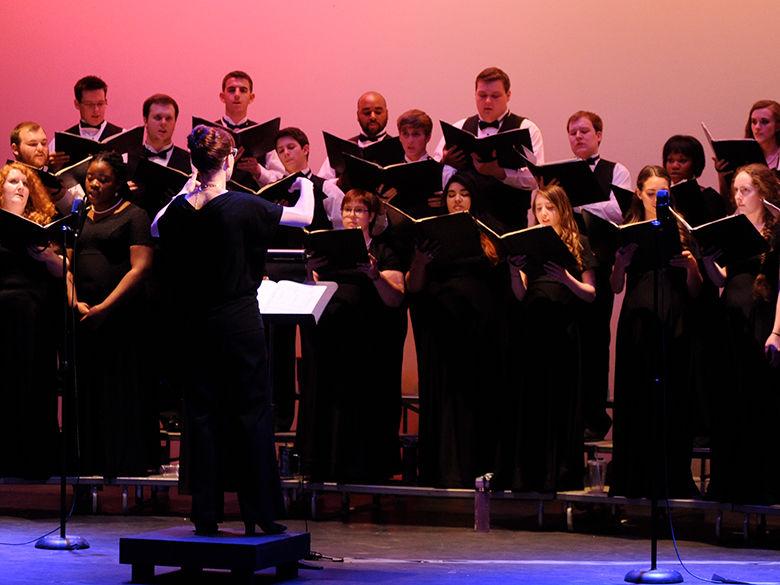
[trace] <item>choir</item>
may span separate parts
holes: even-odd
[[[384,482],[399,474],[401,375],[405,337],[414,335],[419,385],[419,483],[436,487],[472,487],[477,476],[494,472],[495,484],[512,490],[544,492],[583,488],[584,441],[603,438],[613,429],[614,456],[607,481],[615,495],[700,497],[755,503],[780,503],[780,476],[771,461],[772,419],[780,409],[780,103],[762,99],[751,106],[744,135],[762,160],[713,158],[719,178],[718,190],[697,184],[707,161],[702,144],[694,136],[674,135],[662,147],[661,165],[644,166],[633,183],[626,166],[599,157],[605,123],[596,113],[577,110],[565,124],[573,155],[593,172],[600,193],[583,206],[556,181],[543,181],[544,143],[538,125],[510,110],[511,81],[504,71],[490,66],[474,80],[476,113],[452,124],[474,140],[455,143],[445,139],[428,155],[434,121],[415,108],[397,117],[397,137],[389,136],[387,100],[374,90],[357,99],[358,134],[349,139],[351,151],[333,149],[316,175],[310,168],[308,135],[272,120],[264,137],[247,112],[255,97],[251,76],[231,70],[222,81],[223,117],[192,129],[188,152],[172,143],[180,107],[172,97],[155,93],[142,104],[144,142],[106,120],[108,86],[96,76],[83,77],[73,90],[80,121],[53,140],[37,122],[23,121],[10,132],[14,160],[0,169],[0,419],[0,445],[24,445],[0,451],[0,476],[43,477],[53,473],[62,307],[67,302],[78,314],[75,394],[64,397],[77,426],[68,434],[74,472],[111,476],[151,474],[158,466],[158,414],[185,399],[183,479],[193,492],[193,517],[199,533],[213,533],[221,517],[221,490],[238,488],[247,530],[279,531],[278,475],[271,448],[270,386],[277,411],[276,430],[290,430],[295,416],[295,377],[300,383],[296,446],[306,475],[321,481]],[[302,361],[295,366],[295,325],[261,322],[252,293],[262,278],[336,281],[340,287],[316,327],[300,325]],[[368,260],[345,267],[310,253],[305,267],[265,256],[267,249],[306,249],[307,234],[314,230],[358,229]],[[743,214],[764,241],[759,255],[723,255],[726,240],[705,246],[681,224],[704,225]],[[65,249],[55,237],[32,239],[16,217],[45,227],[83,197],[89,204],[80,236]],[[699,494],[690,474],[693,444],[712,448],[712,480],[707,494]],[[624,293],[616,334],[613,422],[607,414],[610,326],[615,295]],[[89,161],[77,160],[65,146],[72,135],[98,142]],[[264,202],[263,188],[287,177],[298,187],[274,203]],[[526,243],[543,233],[557,241],[557,253]],[[376,163],[358,174],[352,156]],[[309,193],[314,201],[308,215],[297,214]]]

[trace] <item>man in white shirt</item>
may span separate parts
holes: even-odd
[[[79,112],[80,118],[79,123],[65,130],[66,132],[99,141],[122,132],[122,128],[109,122],[105,118],[108,104],[107,95],[107,84],[99,77],[90,75],[79,79],[74,87],[74,106]]]
[[[487,207],[503,227],[523,227],[527,222],[526,212],[530,201],[530,191],[537,187],[536,180],[527,168],[511,169],[501,167],[496,160],[481,161],[474,155],[469,158],[457,147],[447,148],[443,137],[433,156],[446,165],[443,177],[444,184],[458,170],[464,172],[473,172],[483,196],[487,198]],[[479,138],[518,128],[529,130],[533,152],[537,163],[544,163],[544,151],[542,135],[537,125],[528,119],[510,112],[509,105],[511,97],[510,80],[507,74],[497,67],[490,67],[480,72],[475,79],[475,100],[478,114],[458,121],[452,124],[473,134]]]
[[[225,109],[224,115],[217,121],[230,130],[239,130],[258,124],[248,118],[248,109],[255,99],[252,78],[245,71],[235,70],[226,74],[222,81],[222,90],[219,95]],[[260,186],[274,182],[282,178],[284,173],[282,165],[274,151],[269,151],[262,162],[253,157],[243,156],[236,162],[236,170],[232,178],[239,183],[245,183],[248,175]],[[246,185],[252,187],[255,185]]]

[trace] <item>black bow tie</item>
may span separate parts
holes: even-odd
[[[586,159],[585,159],[588,164],[592,166],[596,164],[597,164],[600,159],[600,155],[595,155]]]
[[[358,140],[364,142],[377,142],[384,138],[386,133],[383,132],[375,136],[371,137],[363,133],[359,134]]]
[[[100,129],[102,125],[102,123],[97,125],[93,125],[83,121],[80,121],[79,125],[81,129],[82,128]]]
[[[487,128],[493,128],[500,129],[501,120],[496,120],[492,122],[488,122],[481,120],[478,121],[478,126],[481,131]]]
[[[155,152],[144,146],[142,149],[142,156],[147,159],[158,158],[163,159],[167,158],[168,154],[173,148],[172,146],[164,150],[159,152]]]
[[[222,121],[225,126],[230,130],[238,130],[243,129],[252,125],[252,123],[248,120],[245,121],[239,124],[235,124],[223,117]]]

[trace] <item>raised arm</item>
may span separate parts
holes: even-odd
[[[282,225],[294,227],[305,227],[312,223],[314,208],[313,183],[305,177],[298,177],[290,188],[290,192],[300,190],[300,196],[296,204],[291,207],[283,207],[280,223]]]

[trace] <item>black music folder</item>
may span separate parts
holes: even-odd
[[[517,169],[527,166],[524,160],[519,154],[523,147],[533,149],[529,129],[515,129],[504,132],[499,132],[493,135],[479,138],[469,132],[442,121],[440,123],[447,147],[456,146],[468,155],[475,154],[481,161],[489,161],[495,159],[502,168]]]
[[[346,168],[345,154],[383,165],[390,165],[404,160],[404,151],[398,137],[387,137],[366,147],[361,147],[355,142],[343,139],[324,131],[323,135],[330,166],[340,175],[344,173]]]
[[[142,147],[144,132],[144,125],[139,125],[99,141],[94,140],[66,132],[55,132],[55,143],[57,151],[66,153],[72,161],[82,161],[90,155],[94,155],[102,151],[114,151],[120,154],[139,151]]]
[[[727,171],[734,171],[741,166],[753,163],[767,164],[762,150],[757,141],[751,138],[733,139],[723,139],[715,140],[706,125],[702,122],[702,127],[706,135],[708,141],[715,155],[716,159],[728,161]]]
[[[442,190],[442,164],[432,159],[407,163],[398,163],[385,166],[345,153],[345,174],[350,185],[376,193],[378,188],[383,185],[384,189],[393,188],[400,192],[413,192],[421,194],[433,194]]]
[[[304,240],[306,252],[309,257],[325,258],[326,264],[321,270],[327,272],[357,269],[357,265],[368,263],[368,253],[362,229],[357,228],[351,229],[339,229],[317,230],[312,231],[304,230],[305,234]]]
[[[269,201],[285,206],[294,206],[297,202],[300,196],[300,192],[296,191],[290,192],[290,189],[298,177],[304,176],[299,172],[287,176],[275,182],[267,184],[257,190],[232,180],[229,181],[227,185],[231,190],[239,191],[260,196]]]
[[[0,208],[0,237],[4,243],[18,247],[37,245],[44,245],[50,242],[61,240],[60,231],[63,226],[69,225],[74,216],[70,214],[43,226],[28,219]]]
[[[769,244],[746,216],[741,214],[733,215],[693,227],[677,214],[675,214],[678,221],[692,238],[697,248],[697,256],[710,254],[720,250],[720,254],[716,261],[719,265],[725,266],[744,261],[768,251]]]
[[[256,158],[260,164],[264,164],[266,154],[276,148],[276,137],[280,128],[281,118],[277,117],[263,123],[257,124],[240,129],[231,130],[220,123],[193,116],[192,121],[192,127],[203,125],[221,128],[231,133],[234,139],[236,148],[243,149],[243,156]]]
[[[521,156],[529,170],[539,182],[546,185],[556,181],[566,192],[572,207],[577,207],[608,200],[610,193],[603,190],[586,160],[574,159],[558,161],[542,164],[536,164],[531,157],[530,151],[524,151]]]

